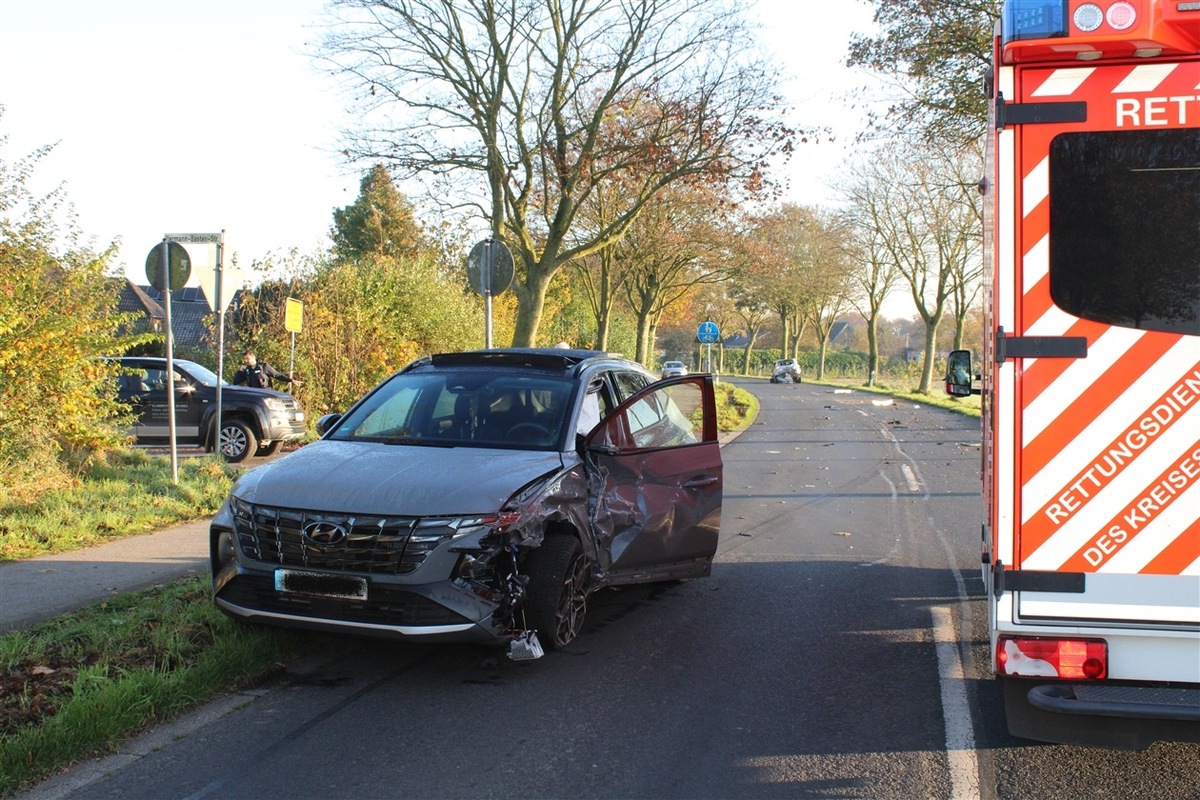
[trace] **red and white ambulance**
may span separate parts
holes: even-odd
[[[1023,738],[1101,746],[1144,747],[1156,740],[1200,741],[1200,57],[1200,0],[1008,0],[1003,7],[988,84],[992,98],[986,207],[990,280],[982,365],[971,365],[969,352],[957,351],[949,358],[945,390],[954,395],[983,394],[983,571],[989,606],[994,669],[1004,683],[1008,729]]]

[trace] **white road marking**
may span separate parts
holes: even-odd
[[[977,800],[981,797],[972,721],[965,686],[965,676],[959,653],[950,608],[936,606],[931,608],[941,691],[947,757],[951,782],[951,799],[956,800]]]
[[[910,492],[921,492],[921,486],[915,476],[911,467],[907,463],[900,466]]]

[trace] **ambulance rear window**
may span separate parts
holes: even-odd
[[[1074,133],[1058,135],[1050,145],[1050,287],[1052,299],[1060,308],[1078,317],[1124,327],[1200,335],[1200,137],[1195,129],[1173,129]]]

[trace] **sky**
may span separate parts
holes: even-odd
[[[44,191],[62,183],[84,236],[99,250],[119,239],[116,262],[134,282],[144,283],[146,254],[168,234],[225,232],[227,265],[235,253],[242,268],[273,253],[312,252],[327,246],[333,210],[353,203],[366,165],[344,163],[337,150],[338,130],[352,122],[332,79],[321,72],[309,54],[319,40],[322,0],[0,0],[0,135],[9,137],[0,157],[9,163],[43,145],[57,143],[34,171],[34,187]],[[830,126],[836,141],[801,145],[784,174],[791,185],[785,199],[802,204],[828,204],[836,198],[830,187],[863,120],[847,106],[847,94],[869,78],[842,66],[851,33],[871,31],[871,7],[861,0],[759,0],[749,13],[763,25],[759,36],[786,76],[785,91],[799,126]],[[193,263],[213,263],[213,247],[188,245]]]

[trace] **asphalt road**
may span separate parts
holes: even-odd
[[[1140,753],[1021,743],[1006,736],[997,684],[986,675],[986,639],[978,573],[979,453],[976,420],[861,393],[753,383],[764,409],[756,425],[725,447],[725,501],[719,554],[711,578],[673,585],[606,591],[596,596],[584,635],[570,648],[532,663],[512,663],[493,650],[454,646],[420,647],[330,638],[320,658],[293,667],[280,685],[212,707],[186,729],[161,732],[155,744],[135,743],[87,780],[44,787],[34,797],[111,798],[303,798],[450,797],[527,798],[1195,798],[1200,796],[1200,762],[1194,745],[1161,744]]]

